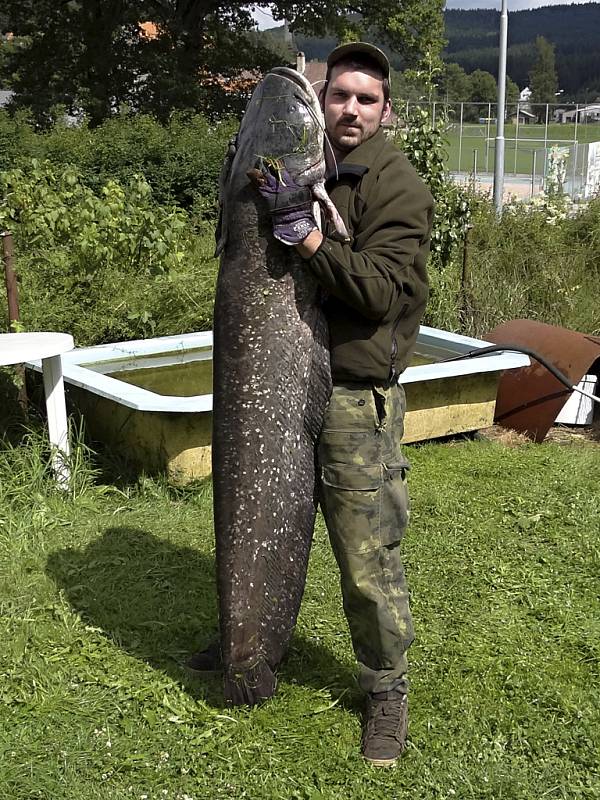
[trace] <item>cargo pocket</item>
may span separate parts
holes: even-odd
[[[330,465],[323,468],[321,474],[321,505],[334,548],[338,547],[348,553],[366,553],[402,540],[409,521],[410,507],[406,476],[409,466],[406,461],[395,465]]]
[[[381,489],[383,482],[383,466],[379,464],[374,465],[334,464],[321,467],[321,505],[333,546],[347,552],[366,552],[380,546],[379,532],[381,509]]]
[[[396,464],[383,465],[383,473],[380,528],[382,545],[389,545],[402,539],[408,525],[410,516],[410,502],[407,483],[407,475],[410,465],[406,460]]]

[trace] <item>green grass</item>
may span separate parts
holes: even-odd
[[[360,696],[355,686],[353,659],[340,603],[336,572],[322,523],[318,523],[305,599],[290,655],[282,671],[278,696],[257,710],[224,709],[219,679],[191,679],[179,666],[191,649],[206,643],[216,629],[210,486],[177,492],[149,478],[132,485],[101,484],[80,454],[70,495],[55,491],[44,467],[40,445],[34,443],[0,453],[0,695],[0,797],[13,800],[261,798],[311,800],[326,798],[414,799],[461,798],[600,798],[598,773],[600,600],[598,594],[600,558],[600,462],[598,445],[526,445],[511,450],[497,443],[471,442],[410,447],[413,517],[405,548],[417,634],[411,653],[410,747],[396,771],[377,771],[362,764],[358,753]]]
[[[533,153],[537,150],[536,163],[536,175],[543,175],[543,149],[555,145],[566,147],[577,138],[578,143],[600,141],[600,124],[578,124],[576,132],[574,124],[549,124],[545,143],[545,125],[519,125],[517,143],[517,132],[515,124],[506,124],[504,132],[505,140],[505,167],[506,173],[531,175],[533,164]],[[488,127],[484,124],[465,123],[463,128],[462,149],[459,143],[459,126],[457,122],[446,134],[449,142],[447,168],[452,171],[469,172],[473,170],[474,160],[474,151],[477,151],[477,172],[493,172],[496,129],[495,123]]]

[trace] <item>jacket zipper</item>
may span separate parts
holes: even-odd
[[[395,365],[398,349],[397,339],[396,336],[399,324],[405,315],[409,307],[409,303],[405,303],[395,321],[392,331],[391,365],[390,370],[390,380],[393,384],[398,376],[396,372]]]

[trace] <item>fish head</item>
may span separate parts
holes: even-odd
[[[299,185],[312,185],[323,180],[325,173],[325,162],[323,144],[325,124],[317,96],[312,86],[304,76],[295,70],[284,67],[276,67],[266,75],[255,91],[246,110],[240,135],[247,133],[253,144],[253,157],[282,170],[286,169]]]

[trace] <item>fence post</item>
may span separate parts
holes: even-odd
[[[488,102],[488,109],[486,129],[486,157],[485,166],[486,172],[489,172],[489,145],[490,139],[491,117],[491,102]]]
[[[531,199],[534,196],[535,184],[536,166],[537,152],[535,149],[533,152],[532,166],[531,183],[531,190],[530,195]]]
[[[515,131],[514,154],[514,170],[513,174],[517,175],[517,162],[518,152],[519,130],[519,101],[517,101],[516,110],[516,126]]]
[[[460,175],[461,169],[462,142],[463,134],[463,118],[464,104],[465,103],[461,102],[460,107],[460,119],[459,142],[458,165],[458,172]]]
[[[544,165],[543,169],[544,181],[544,191],[545,189],[545,181],[547,166],[547,158],[548,154],[547,149],[548,117],[548,104],[546,104],[546,119],[545,123],[544,144]]]
[[[17,281],[14,269],[14,251],[12,234],[7,231],[0,233],[3,243],[3,253],[4,261],[5,281],[8,304],[8,330],[12,330],[12,322],[19,322],[19,310]]]

